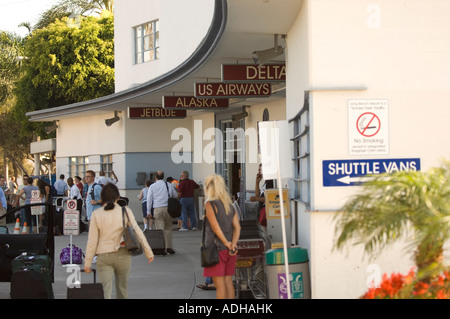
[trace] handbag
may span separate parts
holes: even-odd
[[[168,194],[168,209],[169,215],[173,218],[177,218],[181,216],[181,204],[178,198],[171,198],[169,192],[167,183],[166,182],[166,186]]]
[[[76,264],[82,264],[85,256],[81,248],[78,247],[74,245],[69,244],[67,247],[63,248],[60,254],[60,260],[61,264],[71,264],[69,263]],[[72,250],[72,261],[70,258],[70,250]]]
[[[127,213],[125,207],[122,207],[123,227],[124,229],[123,234],[125,246],[130,254],[134,256],[140,255],[143,253],[141,245],[132,226],[129,225],[128,222],[125,224],[125,215],[127,215],[127,218],[129,222],[129,218]]]
[[[219,263],[219,255],[217,247],[214,239],[214,244],[209,246],[206,246],[205,241],[205,235],[206,223],[207,219],[205,215],[205,223],[203,226],[202,242],[201,247],[201,266],[204,267],[211,267]],[[215,212],[216,212],[215,205],[211,203]]]

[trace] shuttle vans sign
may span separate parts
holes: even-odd
[[[393,173],[399,171],[406,171],[410,170],[415,171],[420,171],[420,158],[406,158],[404,159],[378,159],[356,160],[329,160],[323,161],[323,187],[338,186],[356,186],[370,179],[369,175],[375,175],[385,173]]]

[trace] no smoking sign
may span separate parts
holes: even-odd
[[[372,137],[376,135],[380,130],[381,127],[381,123],[379,118],[375,113],[371,112],[366,112],[359,116],[359,117],[356,123],[357,125],[357,129],[360,134],[365,137]]]
[[[349,138],[349,155],[389,154],[388,99],[369,99],[367,100],[348,100]]]
[[[75,200],[68,200],[67,203],[67,209],[70,210],[76,210],[77,206],[77,201]]]

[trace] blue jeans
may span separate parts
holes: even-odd
[[[182,207],[182,215],[181,213],[182,221],[182,227],[185,229],[189,228],[188,227],[187,222],[189,217],[191,225],[191,227],[197,227],[197,223],[195,207],[194,201],[193,197],[186,197],[184,198],[180,198],[180,202]]]

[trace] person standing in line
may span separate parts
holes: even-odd
[[[25,198],[18,197],[24,187],[28,185],[28,175],[23,175],[22,180],[23,180],[23,184],[18,186],[17,194],[16,199],[16,207],[20,207],[24,205],[25,205]],[[20,211],[20,226],[23,226],[25,221],[26,221],[26,215],[25,210],[23,207]]]
[[[82,198],[79,187],[74,183],[74,179],[71,177],[70,177],[67,179],[67,183],[69,187],[69,198],[72,199],[76,199],[77,201],[77,209],[80,213],[81,215],[82,205]]]
[[[175,190],[178,191],[178,189],[179,181],[176,180],[172,178],[174,177],[167,177],[166,181],[170,183],[174,186]],[[177,227],[179,231],[182,227],[182,218],[181,216],[177,218]]]
[[[15,181],[15,176],[11,176],[10,179],[9,185],[10,195],[10,203],[14,202],[12,201],[14,200],[15,202],[15,195],[17,194],[18,186],[16,182]]]
[[[183,171],[180,176],[180,182],[178,186],[178,195],[182,208],[182,215],[181,213],[182,221],[182,228],[179,229],[179,231],[188,231],[188,217],[193,231],[198,230],[194,198],[194,190],[200,187],[195,181],[189,179],[189,171]]]
[[[211,267],[204,267],[204,277],[212,277],[216,291],[216,299],[234,299],[235,293],[232,278],[235,272],[235,268],[237,252],[237,243],[239,239],[241,229],[238,215],[233,207],[232,202],[223,177],[216,174],[214,174],[207,177],[205,181],[205,207],[207,223],[205,225],[205,241],[206,245],[213,245],[216,237],[219,251],[219,263]]]
[[[255,182],[255,196],[250,196],[250,201],[254,202],[258,202],[258,220],[263,227],[267,227],[267,223],[265,207],[265,193],[266,189],[272,189],[274,185],[273,180],[265,180],[261,188],[260,183],[263,179],[262,168],[262,164],[259,164],[258,171]]]
[[[7,202],[5,193],[4,193],[2,188],[6,181],[4,175],[0,174],[0,187],[1,185],[0,192],[0,217],[4,216],[7,212]],[[4,218],[0,219],[0,225],[2,226],[6,226],[6,216]]]
[[[88,221],[90,221],[93,211],[100,208],[102,204],[101,196],[102,186],[98,184],[94,183],[95,177],[95,172],[91,170],[87,170],[85,174],[85,180],[88,187],[86,194],[86,216]]]
[[[141,202],[143,215],[144,228],[144,232],[146,229],[152,229],[153,219],[153,209],[151,209],[151,215],[148,215],[147,210],[147,194],[149,186],[152,184],[152,181],[147,179],[146,181],[145,179],[145,187],[143,188],[138,196],[138,198]]]
[[[82,178],[79,176],[75,176],[74,178],[74,182],[78,188],[80,192],[81,197],[84,197],[83,191],[83,187]]]
[[[63,197],[68,196],[69,188],[67,184],[64,180],[65,176],[66,175],[62,174],[59,177],[61,178],[55,182],[54,185],[53,185],[56,190],[58,198],[59,197]]]
[[[18,197],[25,200],[25,204],[30,204],[31,202],[32,195],[32,191],[39,191],[39,187],[33,185],[33,179],[32,177],[28,177],[27,184],[29,185],[24,186],[20,192],[19,191]],[[25,210],[25,221],[26,221],[28,226],[29,226],[30,233],[35,232],[37,232],[37,220],[36,215],[31,215],[31,207],[26,207]]]
[[[106,175],[104,171],[100,171],[99,173],[99,177],[94,182],[102,185],[106,185],[108,183],[118,184],[118,179],[114,171],[110,171],[113,176],[113,178],[106,177]]]
[[[86,249],[84,269],[85,273],[90,273],[93,260],[95,255],[97,255],[96,267],[99,275],[99,281],[103,284],[104,296],[105,299],[111,299],[112,291],[112,282],[115,281],[116,293],[116,299],[128,299],[128,281],[131,268],[131,256],[127,250],[123,242],[123,218],[125,219],[125,223],[132,226],[148,261],[150,264],[154,259],[154,254],[143,233],[136,221],[133,213],[129,207],[125,207],[127,213],[124,218],[123,216],[122,207],[116,203],[120,197],[119,189],[112,183],[109,183],[102,188],[101,195],[101,200],[104,204],[101,208],[94,211],[91,217],[90,229]],[[129,219],[127,222],[127,215]]]
[[[166,252],[170,254],[176,254],[172,247],[173,239],[173,233],[172,218],[168,212],[168,197],[177,197],[177,193],[171,184],[164,181],[164,172],[158,171],[155,176],[156,182],[151,185],[150,186],[147,193],[147,217],[151,212],[152,207],[154,211],[154,223],[155,229],[159,229],[163,230],[166,247]]]

